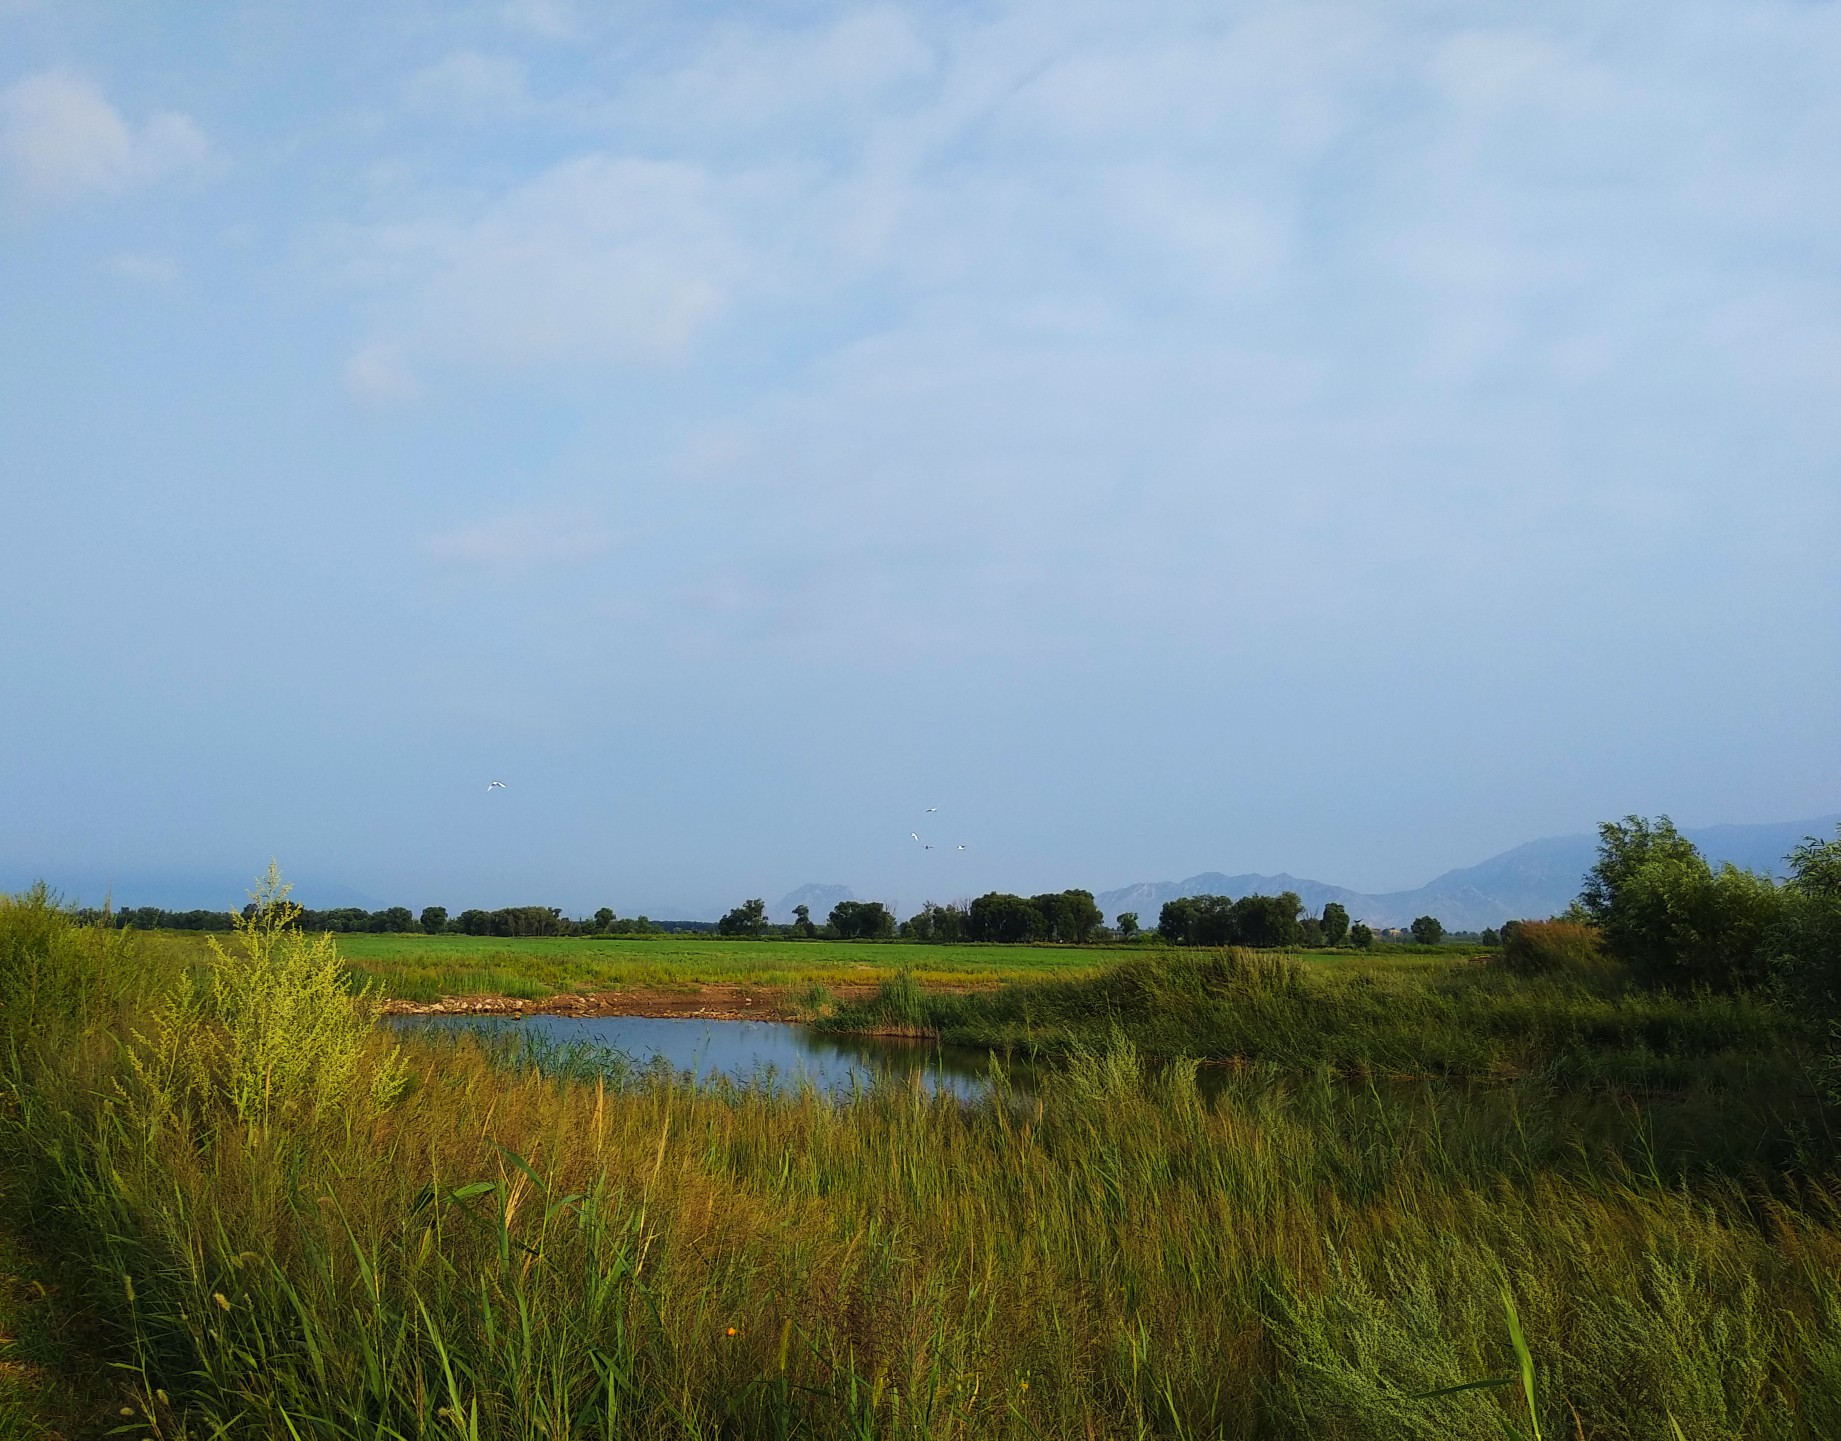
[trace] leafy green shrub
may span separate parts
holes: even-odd
[[[1601,933],[1606,949],[1651,984],[1736,989],[1759,983],[1767,974],[1767,938],[1782,917],[1783,895],[1769,877],[1727,865],[1716,872],[1665,815],[1652,822],[1634,815],[1601,826],[1598,861],[1588,876],[1579,901]]]
[[[1780,914],[1766,941],[1772,965],[1784,992],[1798,1010],[1829,1029],[1832,1047],[1841,1047],[1841,831],[1838,827],[1836,840],[1822,841],[1810,836],[1788,856],[1792,874],[1784,892]]]

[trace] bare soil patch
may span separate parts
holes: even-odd
[[[730,983],[711,983],[681,987],[634,987],[594,992],[564,993],[533,1000],[496,995],[453,996],[430,1002],[390,1000],[382,1004],[385,1015],[445,1016],[503,1016],[552,1015],[585,1017],[604,1016],[790,1021],[808,1018],[788,988]],[[873,983],[841,983],[826,987],[832,997],[841,1002],[856,1002],[871,996],[877,988]],[[939,985],[928,989],[957,994],[990,988],[987,984]]]

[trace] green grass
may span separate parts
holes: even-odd
[[[1808,1441],[1841,1433],[1841,1188],[1825,1110],[1795,1099],[1794,1025],[1747,1011],[1638,1010],[1598,1038],[1612,1052],[1633,1036],[1668,1054],[1751,1054],[1754,1070],[1683,1076],[1662,1096],[1523,1077],[1347,1082],[1310,1047],[1337,1022],[1380,1037],[1390,1008],[1417,1045],[1499,1010],[1508,1036],[1546,1013],[1558,1038],[1622,1015],[1617,997],[1476,982],[1432,1031],[1415,1031],[1413,994],[1473,984],[1463,967],[1381,974],[1141,955],[1126,969],[1027,990],[1065,993],[1065,1022],[1109,1026],[1100,1046],[1067,1050],[1053,1084],[972,1107],[893,1086],[852,1105],[639,1075],[616,1085],[572,1065],[509,1065],[464,1035],[406,1042],[407,1087],[378,1086],[388,1047],[374,1036],[356,1069],[313,1070],[310,1035],[360,1036],[361,1012],[320,996],[310,965],[251,964],[274,1004],[197,1010],[197,1043],[163,1071],[153,1016],[190,984],[181,952],[83,932],[37,905],[0,903],[0,1028],[8,1042],[0,1155],[51,1228],[37,1242],[88,1274],[87,1304],[112,1326],[94,1361],[123,1364],[164,1437],[550,1437],[1229,1438],[1328,1441],[1503,1437],[1503,1421],[1553,1437],[1668,1438]],[[1221,1072],[1205,1095],[1191,1066],[1147,1064],[1123,1033],[1180,1005],[1209,1026],[1248,1008],[1268,1027],[1289,1020],[1295,1059]],[[249,1087],[250,1058],[273,1054],[284,1092]],[[1425,1394],[1511,1372],[1539,1385]],[[909,1008],[939,1001],[902,977],[885,1000]],[[1507,1291],[1527,1355],[1504,1325]]]
[[[1766,1090],[1800,1106],[1809,1098],[1813,1039],[1796,1019],[1760,996],[1678,996],[1633,988],[1616,976],[1518,978],[1493,965],[1445,962],[1393,968],[1355,963],[1308,964],[1274,952],[1150,951],[1090,976],[1035,981],[968,995],[935,994],[900,976],[863,1001],[836,1007],[820,1025],[841,1032],[891,1031],[935,1037],[949,1044],[1048,1058],[1104,1049],[1117,1036],[1148,1055],[1265,1063],[1300,1071],[1323,1067],[1354,1077],[1537,1078],[1550,1085],[1615,1087],[1642,1091],[1722,1084],[1735,1091]]]
[[[427,1000],[446,995],[536,994],[635,987],[685,987],[708,983],[743,983],[766,986],[863,984],[906,968],[931,985],[993,984],[1044,975],[1088,973],[1132,951],[1041,946],[928,945],[897,942],[753,941],[685,936],[505,939],[480,937],[364,934],[338,937],[340,948],[357,977],[374,981],[385,996]]]
[[[870,985],[902,970],[929,987],[989,986],[1049,977],[1081,977],[1160,949],[1153,946],[1089,947],[770,940],[754,941],[695,935],[511,939],[446,935],[350,934],[337,939],[355,979],[373,984],[384,997],[427,1002],[449,996],[504,995],[533,999],[557,993],[735,983],[773,987]],[[1380,975],[1413,974],[1444,969],[1474,953],[1466,948],[1381,948],[1365,953],[1344,950],[1300,953],[1299,960],[1308,965]]]

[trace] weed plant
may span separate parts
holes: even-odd
[[[464,1034],[406,1036],[399,1056],[354,1001],[329,1023],[301,1000],[332,1006],[313,943],[276,934],[243,1002],[141,937],[84,932],[40,895],[0,902],[7,1162],[41,1217],[36,1242],[88,1268],[87,1295],[131,1390],[131,1434],[197,1438],[930,1437],[1496,1438],[1506,1421],[1531,1434],[1601,1438],[1819,1438],[1841,1426],[1841,1235],[1832,1147],[1769,1108],[1721,1112],[1722,1146],[1646,1102],[1516,1078],[1497,1085],[1349,1083],[1333,1074],[1311,982],[1256,958],[1205,958],[1199,978],[1131,971],[1055,1012],[1097,1043],[1070,1049],[1053,1085],[973,1106],[892,1085],[845,1104],[645,1073],[607,1076],[597,1057],[516,1056]],[[1292,1060],[1233,1071],[1205,1097],[1192,1064],[1146,1065],[1122,1023],[1157,1015],[1167,983],[1211,1026],[1223,987],[1283,1032]],[[1705,1021],[1615,1009],[1611,1032],[1735,1050],[1781,1036],[1748,1012]],[[258,1012],[329,1063],[266,1069],[235,1035]],[[1572,1035],[1609,1003],[1538,993],[1522,1007],[1482,986],[1507,1014],[1573,1006],[1554,1033]],[[198,1054],[164,1070],[161,1021],[189,1005]],[[1379,1035],[1385,1004],[1355,988],[1333,1015]],[[1451,1047],[1458,1019],[1434,1008],[1406,1031]],[[1525,1339],[1525,1358],[1503,1328],[1505,1288]],[[1448,1389],[1515,1371],[1521,1387]],[[1762,1151],[1735,1143],[1757,1125],[1777,1127]],[[1474,997],[1439,1001],[1472,1018],[1491,1011]],[[926,1014],[938,1000],[898,992],[892,1002]],[[250,1079],[289,1075],[284,1102]]]

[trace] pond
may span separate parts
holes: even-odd
[[[400,1024],[472,1031],[488,1036],[527,1037],[547,1046],[589,1045],[617,1051],[641,1067],[662,1063],[676,1073],[691,1073],[701,1081],[720,1077],[785,1090],[807,1084],[838,1099],[883,1080],[920,1084],[924,1089],[976,1100],[988,1090],[990,1059],[987,1052],[906,1039],[828,1035],[803,1025],[773,1022],[614,1016],[588,1017],[536,1015],[523,1017],[434,1017],[406,1020]]]

